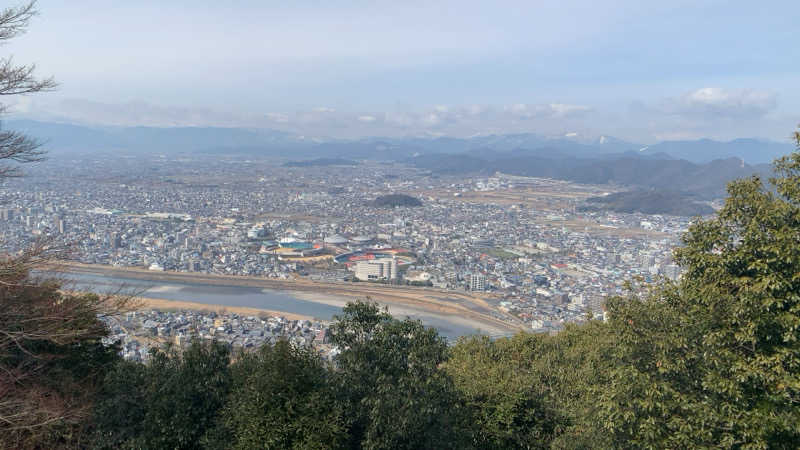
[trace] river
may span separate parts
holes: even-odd
[[[331,301],[317,301],[301,298],[308,296],[290,291],[280,291],[254,287],[170,281],[153,281],[95,274],[61,273],[59,277],[68,280],[68,288],[72,289],[104,293],[116,292],[121,288],[122,292],[144,297],[227,306],[250,307],[313,317],[322,320],[331,320],[334,315],[341,313],[341,299],[332,298]],[[451,342],[461,336],[476,334],[490,334],[497,337],[503,333],[489,333],[474,324],[459,317],[433,313],[400,305],[403,315],[395,314],[398,318],[408,317],[419,320],[427,326],[433,327]],[[389,304],[390,313],[395,308]]]

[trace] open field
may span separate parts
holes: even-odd
[[[468,191],[464,192],[448,189],[420,190],[415,192],[415,195],[473,203],[511,206],[514,205],[548,211],[555,211],[568,209],[587,198],[599,195],[605,192],[614,192],[614,188],[607,186],[580,185],[556,180],[529,178],[524,178],[524,185],[507,188],[484,191]]]
[[[658,231],[646,230],[642,228],[624,227],[612,227],[605,225],[599,224],[590,220],[575,219],[563,220],[555,220],[542,218],[536,222],[552,227],[563,227],[575,232],[583,232],[598,236],[610,236],[624,238],[642,238],[661,239],[671,237],[670,234]]]
[[[524,207],[545,212],[561,213],[565,211],[570,211],[587,198],[597,196],[605,192],[613,192],[612,188],[566,184],[560,184],[555,187],[532,188],[528,187],[487,191],[472,191],[464,192],[445,190],[426,190],[414,192],[417,196],[472,203]],[[660,239],[671,236],[665,233],[633,227],[611,227],[599,224],[589,220],[573,219],[567,220],[559,220],[542,217],[535,222],[552,227],[563,227],[576,232],[584,232],[598,236],[611,236],[625,238],[649,238]]]
[[[505,189],[507,190],[484,191],[469,191],[465,192],[442,190],[427,190],[417,191],[413,194],[422,197],[430,197],[471,203],[507,206],[517,205],[522,207],[550,211],[556,211],[571,207],[577,202],[598,194],[577,192],[556,192],[548,190],[543,191],[530,189]]]

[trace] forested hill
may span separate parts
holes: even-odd
[[[405,207],[415,207],[422,206],[422,202],[418,198],[403,194],[390,194],[377,197],[372,203],[375,207],[396,207],[400,206]]]
[[[579,209],[586,211],[603,210],[625,213],[661,214],[679,216],[701,216],[713,213],[714,209],[705,204],[694,201],[691,197],[681,193],[670,191],[637,190],[615,193],[605,196],[589,198]]]
[[[686,192],[705,198],[718,198],[724,196],[726,184],[732,180],[756,174],[770,174],[769,166],[750,166],[735,158],[717,160],[704,164],[697,164],[684,160],[663,159],[628,156],[598,159],[579,159],[575,158],[555,159],[534,155],[520,154],[512,156],[501,156],[494,158],[484,158],[471,155],[431,155],[408,159],[409,163],[436,173],[449,174],[482,174],[489,175],[500,172],[512,175],[550,178],[588,184],[605,184],[609,183],[640,188]]]

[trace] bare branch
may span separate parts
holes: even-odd
[[[54,424],[74,422],[86,414],[86,402],[81,400],[86,390],[75,386],[70,389],[62,389],[46,381],[53,363],[65,357],[62,353],[71,346],[92,342],[97,343],[109,332],[100,317],[124,312],[133,301],[130,297],[68,292],[62,289],[63,281],[51,277],[38,279],[31,276],[34,270],[48,270],[48,263],[64,255],[68,249],[51,245],[46,241],[38,241],[30,248],[16,254],[0,255],[0,447],[15,448],[21,445],[17,439],[27,431],[31,437],[37,429]],[[40,142],[21,133],[0,129],[0,160],[13,165],[0,165],[0,179],[21,175],[16,165],[41,161],[44,154],[40,149]],[[22,95],[55,89],[56,84],[52,78],[38,79],[34,74],[36,65],[16,65],[12,57],[0,58],[0,96]],[[36,1],[32,0],[19,6],[0,9],[0,45],[25,32],[31,18],[36,15]],[[0,104],[0,116],[7,111],[6,105]],[[73,383],[83,383],[83,378]]]
[[[45,152],[37,149],[42,145],[38,141],[27,136],[13,131],[0,131],[0,159],[9,159],[19,163],[24,163],[39,162],[43,161]]]
[[[9,57],[0,58],[0,96],[21,95],[51,90],[55,89],[57,85],[52,77],[41,79],[34,76],[36,64],[22,65],[15,65],[13,58]],[[4,160],[16,163],[26,163],[42,161],[44,152],[39,150],[41,143],[20,133],[9,131],[0,131],[0,161]],[[0,11],[0,44],[24,32],[31,18],[36,15],[36,1],[33,0],[16,7],[9,7]],[[18,177],[22,175],[19,167],[7,164],[0,164],[0,180],[13,177]],[[8,110],[6,105],[0,104],[0,115]]]
[[[107,328],[99,318],[117,315],[136,307],[133,297],[116,293],[103,295],[66,291],[64,281],[51,273],[60,267],[57,262],[69,252],[70,248],[54,244],[49,240],[39,240],[31,247],[14,255],[0,256],[0,447],[4,447],[3,435],[12,436],[12,431],[33,430],[56,423],[75,423],[86,413],[81,409],[86,405],[79,398],[63,397],[64,393],[70,392],[77,395],[85,390],[79,388],[63,390],[46,383],[49,367],[65,356],[58,350],[67,346],[100,340],[107,335]]]
[[[0,42],[5,41],[24,33],[31,18],[37,14],[35,7],[37,2],[34,0],[19,6],[6,8],[0,12]]]
[[[18,95],[51,90],[55,89],[57,85],[53,78],[37,79],[33,74],[36,68],[35,64],[15,66],[12,57],[0,58],[0,95]]]

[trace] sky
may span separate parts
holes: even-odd
[[[61,86],[54,92],[9,99],[12,116],[96,125],[151,126],[215,126],[277,129],[312,137],[354,138],[368,136],[466,136],[526,132],[553,135],[576,133],[585,136],[608,135],[641,143],[705,137],[724,140],[750,136],[786,142],[800,120],[800,2],[795,0],[749,1],[668,0],[452,1],[307,1],[181,0],[159,1],[39,0],[37,16],[26,33],[0,49],[2,56],[12,55],[17,63],[36,63],[41,76],[53,75]]]

